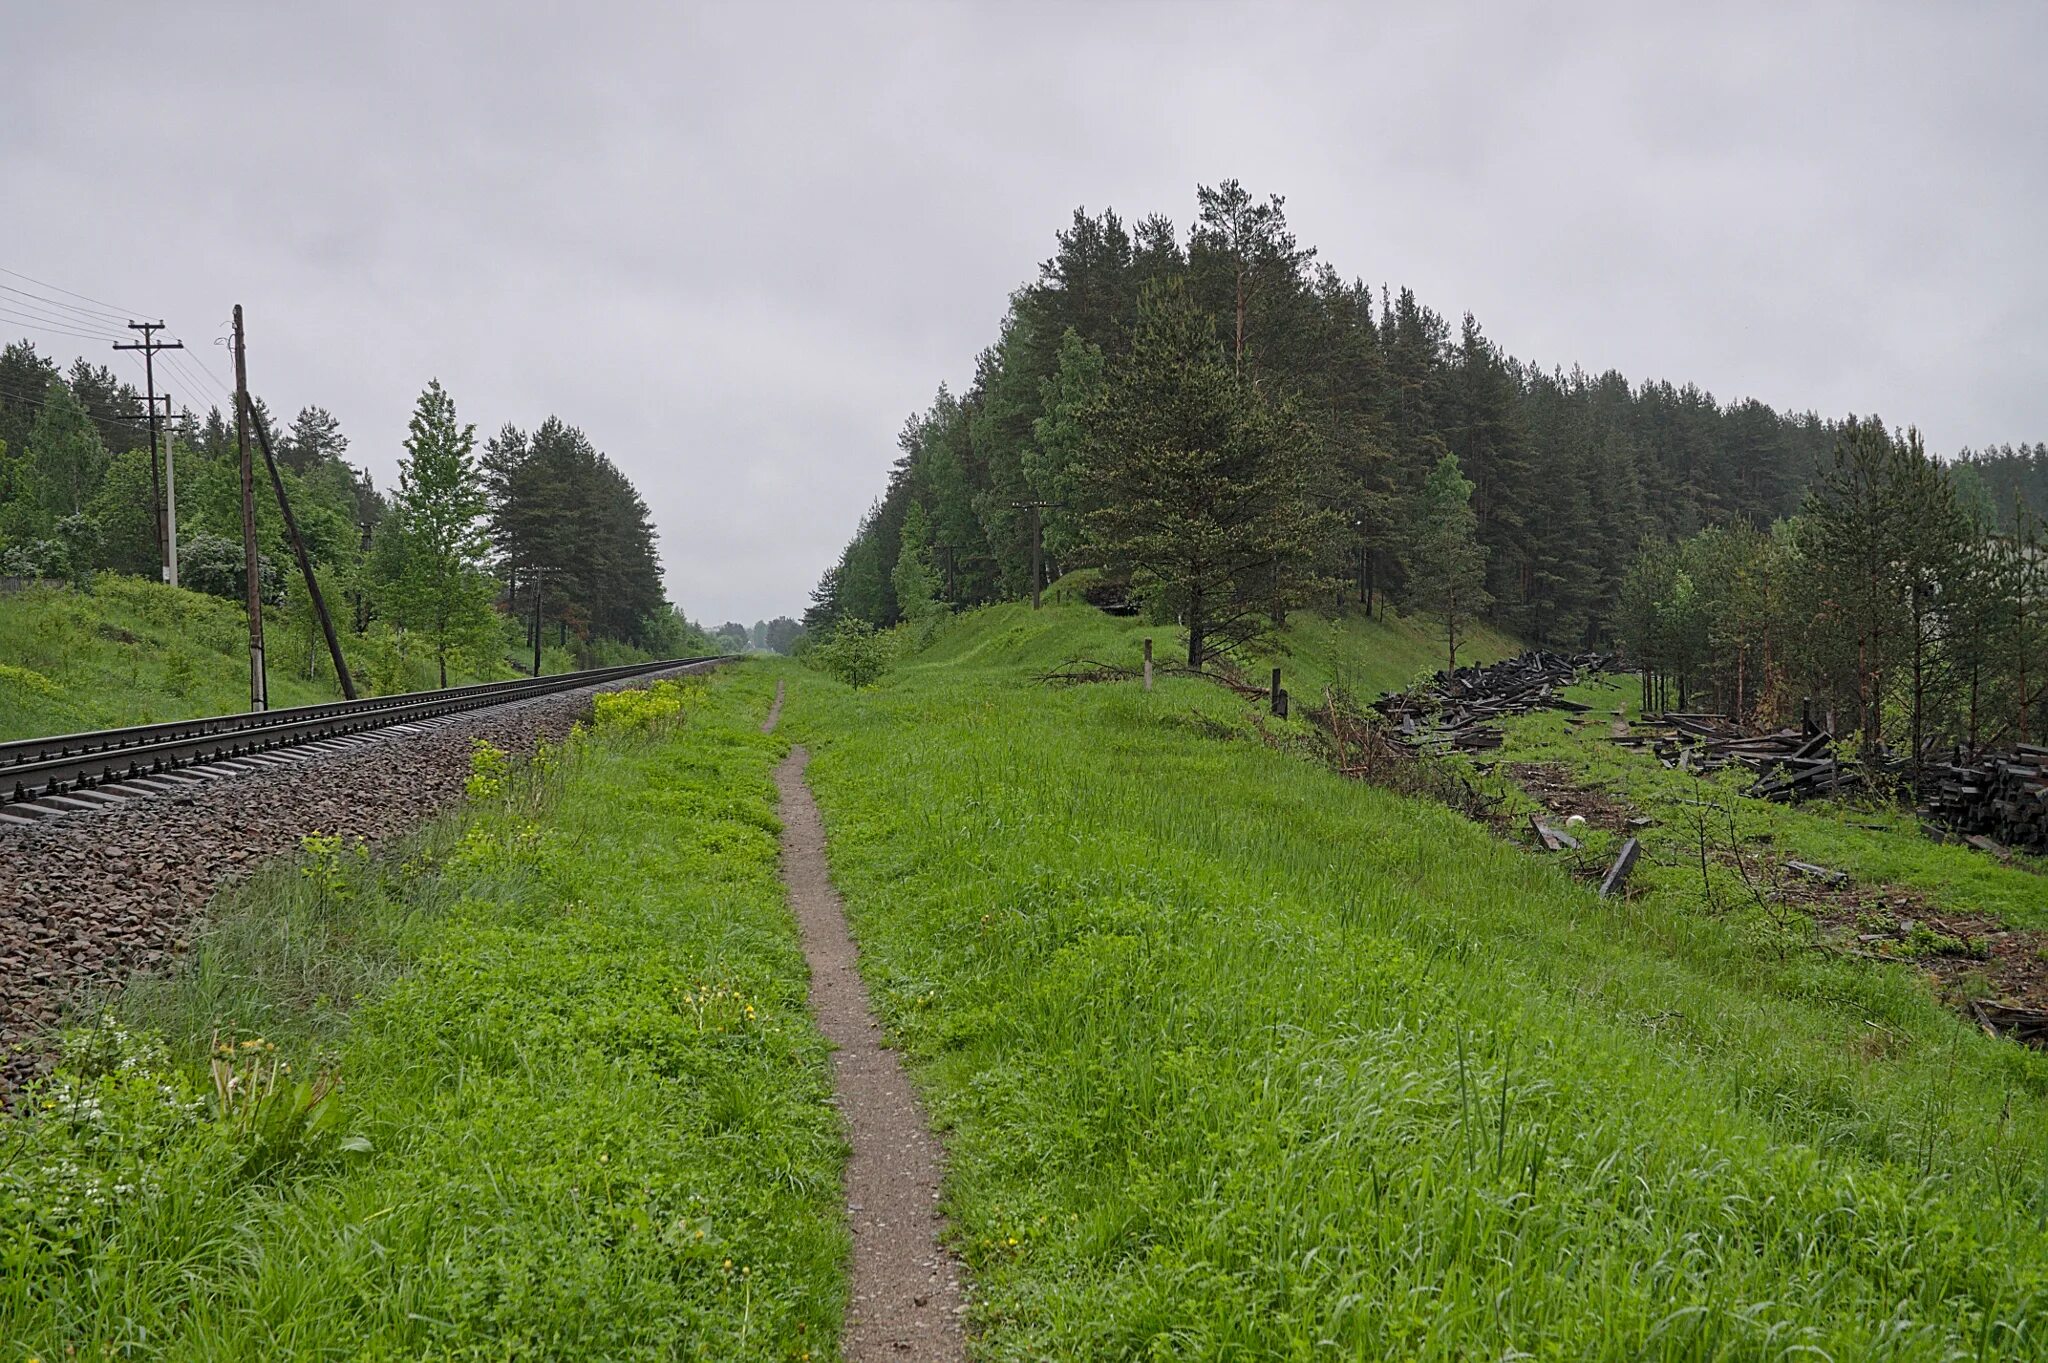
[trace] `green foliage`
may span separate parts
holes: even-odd
[[[100,529],[100,541],[94,558],[98,566],[120,573],[144,577],[160,577],[161,565],[153,507],[154,490],[150,454],[145,447],[125,451],[112,459],[89,505],[89,513]]]
[[[1447,648],[1447,667],[1455,669],[1461,634],[1492,600],[1485,587],[1486,550],[1477,540],[1477,519],[1470,503],[1475,485],[1463,477],[1457,456],[1447,451],[1439,458],[1408,507],[1410,592],[1413,601],[1441,621]]]
[[[908,510],[900,536],[900,547],[891,578],[898,616],[902,621],[921,626],[935,615],[944,613],[947,605],[940,599],[938,579],[930,563],[928,519],[922,507],[913,504]]]
[[[1311,497],[1311,435],[1290,407],[1272,405],[1249,379],[1223,364],[1211,323],[1177,284],[1167,283],[1144,295],[1128,361],[1083,418],[1085,450],[1081,475],[1089,540],[1100,560],[1188,629],[1188,664],[1197,668],[1233,650],[1326,587],[1316,568],[1336,520]]]
[[[841,620],[824,638],[813,640],[803,656],[807,665],[830,674],[855,689],[873,687],[889,670],[893,662],[893,643],[889,635],[857,616]]]
[[[25,494],[34,500],[50,522],[85,512],[108,462],[108,453],[89,415],[64,383],[54,381],[49,387],[39,416],[28,434],[25,461],[21,470]]]
[[[1742,524],[1710,527],[1674,545],[1649,544],[1621,582],[1616,631],[1658,704],[1690,705],[1702,694],[1717,708],[1772,723],[1794,719],[1810,696],[1820,717],[1834,711],[1838,730],[1910,752],[1937,746],[2006,742],[2043,727],[2038,682],[2048,664],[2039,600],[2043,583],[2032,517],[2022,509],[2007,533],[1960,506],[1950,471],[1927,455],[1913,432],[1893,436],[1879,422],[1853,419],[1843,425],[1833,462],[1811,489],[1803,515],[1764,533]]]
[[[232,601],[144,579],[100,572],[88,591],[39,589],[0,594],[0,657],[19,673],[0,670],[0,738],[26,737],[239,711],[248,705],[247,632],[237,585]],[[342,643],[360,687],[377,694],[424,689],[437,681],[433,658],[380,623],[359,634],[344,631]],[[277,707],[338,699],[322,643],[314,652],[317,675],[309,679],[296,652],[319,636],[313,622],[289,608],[269,614],[271,700]],[[450,679],[459,682],[505,679],[514,673],[494,658],[479,658]]]
[[[830,1358],[845,1302],[839,1119],[831,1104],[828,1053],[806,1016],[807,973],[778,879],[772,765],[782,744],[757,732],[768,679],[753,675],[701,691],[687,730],[594,731],[550,771],[514,770],[509,791],[376,860],[341,855],[332,873],[269,872],[214,911],[183,969],[130,987],[89,1058],[75,1046],[37,1099],[0,1120],[0,1338],[24,1358],[95,1354],[110,1336],[163,1356],[439,1358]],[[530,779],[544,787],[538,802],[517,792]]]
[[[1101,400],[1106,380],[1104,355],[1071,327],[1061,338],[1056,370],[1040,384],[1043,413],[1033,423],[1033,443],[1021,455],[1022,470],[1033,497],[1055,503],[1043,512],[1044,549],[1053,565],[1069,562],[1084,545],[1085,537],[1076,510],[1081,501],[1080,468],[1086,450],[1086,416]]]
[[[679,726],[687,710],[701,702],[705,692],[704,682],[693,678],[661,680],[645,686],[598,694],[593,699],[592,727],[599,733],[665,732]]]
[[[521,576],[530,616],[532,572],[542,571],[544,615],[581,635],[616,638],[651,647],[641,631],[666,609],[648,507],[627,478],[581,431],[551,416],[530,434],[508,425],[489,441],[481,464],[490,502],[489,532],[500,570]]]

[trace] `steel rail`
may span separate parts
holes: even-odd
[[[0,805],[59,796],[72,791],[250,755],[256,752],[363,732],[721,660],[718,656],[623,665],[541,677],[263,711],[223,715],[0,743]]]

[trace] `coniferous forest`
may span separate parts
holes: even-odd
[[[253,394],[256,419],[271,433],[285,490],[330,605],[356,635],[379,633],[418,646],[445,685],[450,657],[484,661],[529,648],[537,615],[545,642],[589,661],[616,644],[671,655],[711,648],[665,599],[648,508],[627,477],[576,428],[552,416],[528,433],[509,424],[483,442],[437,382],[421,393],[403,449],[397,487],[383,492],[348,456],[350,443],[335,415],[311,405],[282,425]],[[86,582],[97,571],[156,578],[160,559],[153,508],[164,494],[152,460],[143,395],[107,367],[79,359],[66,371],[23,340],[0,352],[0,575]],[[231,402],[199,414],[185,407],[170,420],[162,438],[175,445],[180,584],[240,601],[243,592],[239,459]],[[301,603],[306,594],[258,454],[256,503],[263,595],[274,605]]]
[[[1452,322],[1409,291],[1349,275],[1289,231],[1282,201],[1228,182],[1197,189],[1195,221],[1184,235],[1168,217],[1076,212],[1034,280],[1017,290],[965,393],[945,388],[904,426],[886,490],[816,588],[805,624],[814,636],[847,618],[882,625],[1030,593],[1035,516],[1040,519],[1045,580],[1081,567],[1097,571],[1091,597],[1135,601],[1186,631],[1190,665],[1220,657],[1303,607],[1419,608],[1440,620],[1453,661],[1460,629],[1479,619],[1541,647],[1619,647],[1663,700],[1782,717],[1811,696],[1872,738],[1979,741],[2040,731],[2048,633],[2034,623],[2034,516],[2048,500],[2048,445],[2007,446],[1935,460],[1912,432],[1873,416],[1784,411],[1683,383],[1540,365],[1505,353],[1470,313]]]

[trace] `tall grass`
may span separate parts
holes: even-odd
[[[1250,741],[1218,742],[1241,702],[1199,682],[1047,689],[1024,681],[1103,627],[1083,619],[1033,622],[1008,609],[966,621],[877,691],[853,693],[811,673],[793,678],[785,725],[818,751],[812,771],[871,986],[949,1137],[947,1208],[975,1278],[980,1351],[989,1358],[1842,1359],[2040,1356],[2048,1286],[2048,1060],[1962,1026],[1905,970],[1811,953],[1789,958],[1750,925],[1659,898],[1603,903],[1563,873],[1444,811],[1345,781]]]

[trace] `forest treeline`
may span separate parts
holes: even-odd
[[[1644,673],[1647,704],[1706,708],[1768,723],[1798,717],[1859,738],[1863,747],[1935,758],[1947,747],[1974,753],[2048,738],[2048,579],[2040,523],[2019,480],[2038,459],[2031,454],[1970,456],[1946,465],[1928,454],[1915,431],[1891,432],[1874,419],[1843,422],[1828,463],[1804,497],[1798,514],[1762,529],[1738,519],[1671,543],[1650,543],[1623,580],[1616,629],[1632,664]]]
[[[2048,444],[1967,451],[1944,463],[1877,419],[1778,411],[1756,400],[1723,401],[1697,386],[1539,367],[1503,353],[1469,313],[1453,325],[1412,293],[1345,276],[1289,231],[1281,197],[1259,200],[1229,181],[1197,190],[1196,218],[1184,236],[1170,219],[1076,211],[1034,281],[1017,290],[965,393],[946,390],[905,425],[885,492],[817,587],[805,622],[814,635],[845,618],[886,626],[938,609],[1029,595],[1034,515],[1042,518],[1044,575],[1095,568],[1100,600],[1127,596],[1188,630],[1190,663],[1213,657],[1305,606],[1392,600],[1433,613],[1448,629],[1451,659],[1464,623],[1478,617],[1542,646],[1634,644],[1649,669],[1758,712],[1821,693],[1847,714],[1881,716],[1899,672],[1867,637],[1862,660],[1846,664],[1842,631],[1812,630],[1813,613],[1846,610],[1845,553],[1795,529],[1848,500],[1868,516],[1909,516],[1900,499],[1924,483],[1957,510],[1946,541],[1995,558],[2048,499]],[[1699,651],[1739,627],[1724,622],[1674,636],[1668,621],[1705,606],[1673,603],[1667,591],[1689,561],[1691,591],[1734,592],[1725,546],[1803,545],[1809,554],[1792,566],[1811,648],[1792,648],[1799,613],[1777,620],[1776,652]],[[1874,500],[1843,491],[1843,480],[1879,474],[1899,485]],[[1896,572],[1878,587],[1897,608],[1910,585]],[[1669,619],[1656,639],[1643,624],[1661,610]],[[1658,640],[1683,635],[1682,659]]]
[[[444,679],[449,659],[498,660],[531,646],[537,617],[546,642],[589,661],[620,645],[668,657],[710,650],[707,638],[666,601],[647,506],[626,476],[577,429],[552,416],[528,433],[508,424],[482,444],[437,381],[424,390],[412,416],[396,487],[385,493],[348,457],[349,441],[331,412],[309,405],[281,426],[256,395],[250,403],[272,439],[282,481],[327,600],[351,632],[396,638],[400,653],[423,650]],[[106,367],[79,358],[66,372],[24,340],[0,351],[0,575],[86,580],[101,570],[157,578],[161,561],[154,508],[159,495],[142,395]],[[202,416],[187,408],[171,418],[181,585],[239,600],[243,594],[239,461],[234,416],[214,406]],[[306,593],[258,453],[256,503],[263,593],[272,605],[303,601]]]

